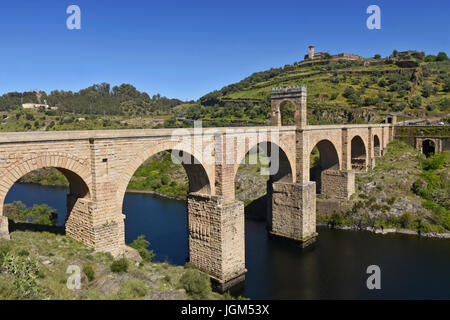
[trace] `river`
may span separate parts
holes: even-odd
[[[408,235],[376,235],[368,232],[335,230],[318,227],[319,237],[317,243],[311,247],[303,250],[287,243],[268,239],[264,222],[245,219],[246,266],[248,270],[245,282],[245,288],[239,293],[252,299],[450,299],[450,240],[422,238]],[[151,248],[156,254],[155,260],[180,265],[184,264],[188,254],[186,204],[182,201],[170,200],[151,195],[127,194],[124,201],[125,227],[127,244],[142,233],[151,243]],[[59,225],[64,225],[66,213],[66,199],[67,189],[61,188],[15,184],[6,197],[6,203],[20,200],[29,206],[45,203],[57,209]],[[369,265],[379,265],[381,272],[381,290],[368,290],[366,284],[367,277],[366,270]]]

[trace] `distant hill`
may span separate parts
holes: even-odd
[[[111,87],[109,83],[103,83],[94,85],[76,92],[59,90],[54,90],[48,94],[42,91],[38,92],[11,92],[0,96],[0,111],[5,111],[17,109],[21,109],[22,103],[40,103],[45,101],[50,107],[57,107],[60,112],[67,112],[80,114],[105,115],[119,115],[131,117],[146,115],[151,114],[155,115],[164,114],[169,114],[172,108],[184,102],[178,99],[173,99],[162,97],[158,94],[154,95],[151,98],[147,93],[138,91],[132,84],[122,84],[118,86]]]
[[[203,96],[197,103],[181,105],[175,108],[176,115],[196,119],[200,118],[220,123],[243,122],[265,123],[270,107],[270,91],[272,87],[288,86],[306,84],[308,91],[309,124],[380,122],[386,112],[399,112],[401,118],[435,116],[444,118],[450,110],[450,62],[446,54],[442,52],[436,56],[430,55],[426,56],[423,52],[412,51],[400,52],[394,51],[391,56],[383,58],[378,55],[368,58],[344,54],[332,56],[326,53],[320,53],[319,58],[309,59],[282,67],[255,73],[239,82],[232,84]],[[292,121],[292,116],[287,122]]]
[[[171,99],[138,91],[134,86],[127,84],[112,87],[107,83],[97,84],[77,92],[65,91],[9,93],[0,96],[0,111],[14,111],[20,114],[22,104],[47,102],[50,107],[58,107],[58,112],[46,112],[46,116],[58,116],[62,119],[65,113],[77,114],[81,116],[90,115],[94,118],[102,118],[106,115],[114,116],[116,121],[126,121],[143,117],[153,117],[163,115],[167,120],[163,126],[169,127],[192,126],[192,120],[199,119],[204,120],[203,126],[250,125],[267,123],[270,106],[270,88],[305,84],[308,91],[308,124],[355,123],[376,123],[382,121],[388,112],[397,112],[399,120],[415,118],[449,120],[450,104],[450,61],[446,53],[442,52],[435,56],[416,51],[397,52],[395,49],[391,56],[383,58],[379,55],[369,58],[348,54],[331,55],[325,52],[316,53],[311,59],[307,54],[305,60],[281,67],[255,73],[239,82],[209,93],[195,101],[185,102],[178,99]],[[284,125],[293,123],[293,106],[282,109]],[[3,130],[20,130],[6,126]],[[3,118],[9,117],[5,112]]]

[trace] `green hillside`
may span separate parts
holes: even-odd
[[[267,120],[267,115],[270,109],[270,91],[272,87],[306,85],[308,90],[309,124],[380,122],[387,112],[400,112],[400,119],[421,117],[434,118],[445,118],[450,108],[450,61],[445,53],[434,56],[414,51],[395,52],[388,58],[365,58],[355,61],[345,60],[330,56],[326,59],[297,62],[291,65],[255,73],[241,81],[205,95],[196,103],[186,104],[175,107],[174,111],[177,116],[227,123],[240,121],[262,123]]]

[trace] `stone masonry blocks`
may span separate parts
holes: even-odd
[[[274,235],[299,241],[304,242],[316,236],[316,186],[314,181],[306,184],[295,184],[278,182],[273,184],[272,203],[272,224],[271,233]]]
[[[222,204],[222,198],[217,196],[210,196],[195,194],[190,194],[188,198],[189,251],[189,259],[195,266],[211,275],[217,281],[221,283],[225,283],[243,275],[246,271],[245,266],[245,246],[244,223],[244,207],[242,202],[236,202],[229,204]]]

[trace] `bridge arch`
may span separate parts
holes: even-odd
[[[117,194],[120,210],[122,210],[123,202],[127,187],[133,175],[142,164],[153,156],[164,151],[177,151],[172,153],[176,159],[181,160],[181,158],[189,157],[190,163],[182,163],[188,177],[189,185],[189,192],[192,192],[204,194],[214,194],[214,165],[205,165],[201,163],[202,154],[200,150],[194,148],[188,143],[184,144],[177,141],[166,141],[152,146],[152,147],[142,150],[134,156],[125,169],[120,175],[118,182],[118,189]]]
[[[4,169],[4,173],[0,179],[0,218],[2,218],[5,199],[9,191],[18,180],[27,174],[36,170],[47,168],[54,168],[61,172],[67,179],[69,183],[69,193],[67,197],[67,205],[66,232],[70,235],[79,240],[83,240],[81,235],[76,232],[77,227],[74,221],[83,220],[83,207],[81,203],[86,203],[90,201],[92,195],[91,190],[91,185],[92,181],[90,167],[78,161],[73,158],[62,155],[38,155],[38,156],[30,158],[14,164]],[[89,221],[81,221],[80,224],[87,224]],[[3,234],[9,230],[0,230]]]
[[[367,150],[363,139],[358,135],[356,135],[352,138],[351,143],[351,165],[353,170],[360,171],[365,171],[367,167]]]
[[[422,153],[427,157],[428,157],[436,153],[436,142],[430,139],[424,139],[422,143]]]
[[[380,157],[381,155],[381,149],[380,140],[377,134],[375,134],[373,138],[374,144],[374,156],[376,157]]]
[[[278,161],[278,165],[274,163],[269,163],[269,172],[271,179],[275,182],[281,181],[286,182],[293,183],[295,175],[294,168],[295,160],[294,155],[289,154],[284,147],[280,147],[281,143],[277,143],[269,140],[264,140],[251,145],[245,144],[245,151],[242,158],[237,163],[234,168],[233,179],[236,179],[237,172],[239,168],[240,164],[244,162],[246,156],[251,150],[252,152],[259,148],[268,156],[270,161]],[[277,157],[279,159],[270,159]]]
[[[295,110],[295,106],[293,102],[291,100],[285,99],[278,104],[278,112],[280,113],[281,125],[294,125]]]
[[[73,158],[59,155],[49,156],[43,155],[45,156],[38,156],[21,161],[20,163],[14,164],[4,169],[4,173],[0,179],[0,216],[3,212],[3,203],[8,192],[11,188],[20,178],[33,171],[45,168],[56,168],[65,176],[69,182],[70,193],[81,198],[90,198],[91,192],[91,178],[90,167],[81,163]]]
[[[323,176],[327,171],[332,170],[339,170],[340,168],[339,154],[336,148],[332,142],[327,139],[323,139],[316,143],[311,149],[308,155],[312,155],[314,150],[318,150],[319,158],[313,158],[310,162],[310,180],[316,182],[316,189],[318,193],[322,193],[323,190],[322,185]]]

